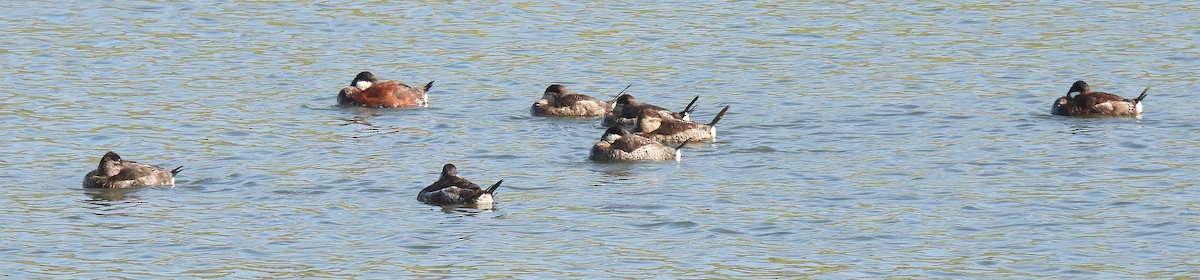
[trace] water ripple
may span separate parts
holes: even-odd
[[[8,182],[0,222],[10,225],[0,236],[9,259],[0,269],[15,278],[405,278],[522,276],[532,278],[780,278],[1080,278],[1187,277],[1194,274],[1195,196],[1196,113],[1187,102],[1197,88],[1196,5],[1187,1],[1085,5],[1040,2],[993,4],[942,2],[892,4],[772,2],[602,2],[372,3],[368,5],[290,2],[47,2],[1,4],[0,70],[1,137],[0,177]],[[639,99],[668,107],[701,94],[696,119],[710,119],[721,106],[732,105],[716,143],[686,146],[683,163],[594,164],[585,159],[601,131],[597,120],[530,118],[527,107],[548,83],[565,83],[575,91],[609,98],[627,84]],[[394,110],[337,107],[332,96],[351,74],[364,70],[412,84],[436,80],[430,109]],[[1048,104],[1074,79],[1087,79],[1095,89],[1128,95],[1152,85],[1143,119],[1063,118],[1048,115]],[[78,181],[108,149],[142,163],[185,167],[175,186],[120,190],[81,190]],[[447,161],[477,183],[504,179],[494,210],[444,208],[415,202],[415,192],[434,181]],[[1106,20],[1077,20],[1081,13]]]

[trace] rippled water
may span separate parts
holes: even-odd
[[[1197,156],[1200,146],[1194,95],[1200,70],[1200,4],[1178,1],[1097,3],[1053,2],[992,4],[924,3],[665,2],[661,3],[494,1],[441,3],[163,2],[0,2],[0,130],[0,177],[5,183],[0,210],[0,276],[21,278],[188,277],[430,278],[435,277],[793,278],[974,278],[979,277],[1162,278],[1198,275],[1200,234]],[[576,91],[608,99],[628,83],[639,99],[674,108],[701,94],[697,120],[709,120],[722,105],[732,104],[717,143],[688,146],[682,163],[597,164],[586,161],[587,149],[601,134],[597,120],[533,118],[526,109],[548,83],[564,83]],[[333,93],[361,70],[414,84],[437,80],[428,109],[377,110],[334,107]],[[1095,89],[1130,96],[1151,85],[1143,119],[1067,118],[1048,115],[1049,104],[1077,79],[1087,79]],[[185,167],[176,187],[83,191],[80,180],[108,149],[143,163]],[[450,161],[477,183],[505,179],[495,210],[444,209],[417,203],[415,196]]]

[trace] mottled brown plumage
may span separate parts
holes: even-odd
[[[681,155],[679,150],[682,146],[674,148],[668,147],[656,141],[630,133],[617,125],[606,130],[599,141],[594,144],[589,153],[589,159],[595,161],[663,161],[672,160],[681,161]]]
[[[641,103],[632,95],[624,94],[618,97],[614,103],[611,112],[607,113],[602,121],[601,125],[605,127],[619,126],[630,127],[634,126],[638,117],[648,112],[658,112],[670,117],[686,121],[690,121],[690,115],[695,108],[694,105],[699,96],[695,96],[687,106],[681,112],[674,112],[656,105]]]
[[[542,98],[535,102],[531,107],[531,113],[536,116],[559,116],[582,117],[596,117],[601,116],[608,112],[611,108],[611,104],[586,95],[572,93],[564,86],[557,84],[551,84],[544,92]]]
[[[686,141],[705,142],[711,142],[715,141],[716,135],[716,125],[725,115],[731,106],[725,106],[709,124],[700,124],[693,122],[676,119],[667,115],[662,112],[648,111],[639,116],[634,131],[638,135],[648,138],[655,141],[670,143],[677,143]]]
[[[159,185],[174,185],[174,176],[181,171],[182,166],[169,171],[160,167],[123,160],[116,153],[109,151],[102,157],[97,169],[86,174],[82,184],[86,188],[124,188]]]

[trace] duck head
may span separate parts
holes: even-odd
[[[1086,94],[1091,92],[1090,86],[1085,82],[1080,80],[1073,83],[1066,95],[1056,99],[1052,105],[1051,113],[1057,115],[1077,115],[1082,113],[1082,109],[1076,103],[1075,98],[1082,94]],[[1075,93],[1075,97],[1071,95]]]
[[[626,94],[621,94],[612,104],[610,109],[617,112],[621,112],[625,110],[626,106],[636,106],[638,102],[632,95]]]
[[[440,177],[439,180],[447,180],[449,179],[458,177],[458,174],[456,166],[452,164],[444,164],[443,169]]]
[[[98,175],[109,177],[117,175],[121,172],[123,162],[119,155],[113,152],[109,151],[102,158],[97,168]]]
[[[1091,92],[1090,86],[1085,82],[1081,80],[1077,80],[1079,81],[1074,82],[1067,94],[1066,97],[1071,98],[1071,93],[1076,93],[1076,95],[1082,94],[1086,94]]]
[[[361,89],[359,90],[364,90],[368,88],[373,84],[379,80],[369,71],[363,71],[358,74],[352,81],[349,85]]]
[[[542,99],[548,100],[546,101],[551,104],[555,104],[555,101],[560,97],[568,93],[568,89],[564,86],[560,84],[553,84],[548,86],[543,95]]]
[[[632,105],[634,106],[638,105],[638,101],[636,100],[634,96],[628,94],[624,94],[617,98],[615,104],[620,105]]]
[[[614,142],[628,134],[629,132],[619,126],[614,126],[607,129],[602,136],[600,140],[607,142]]]

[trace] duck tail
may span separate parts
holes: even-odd
[[[495,194],[496,189],[500,186],[503,181],[504,180],[500,180],[486,189],[486,193],[491,194]]]
[[[722,109],[712,121],[707,125],[711,127],[716,125],[725,115],[730,107],[730,105],[727,105]]]
[[[616,102],[621,96],[623,96],[632,85],[633,84],[630,84],[628,85],[614,97],[612,101],[608,102],[609,103],[611,104]]]
[[[684,141],[674,149],[679,150],[687,144],[692,140],[692,138],[688,138],[688,139]]]
[[[1147,93],[1150,88],[1151,87],[1146,87],[1143,91],[1135,100],[1134,105],[1135,105],[1141,102],[1147,95]]]
[[[423,88],[423,91],[428,92],[432,87],[434,83],[434,81],[430,81],[430,82],[426,84]]]
[[[170,171],[172,175],[173,176],[177,175],[180,171],[182,171],[183,166],[180,166]]]
[[[690,115],[695,108],[694,106],[700,95],[696,95],[684,109],[685,110],[681,111],[685,116]]]

